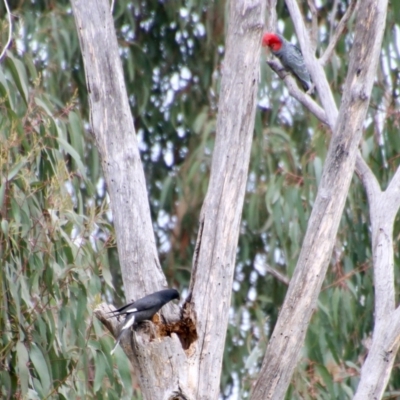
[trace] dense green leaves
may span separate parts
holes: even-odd
[[[112,287],[107,256],[109,242],[113,242],[113,231],[106,217],[107,207],[102,196],[96,196],[92,183],[87,178],[85,163],[90,153],[95,151],[89,138],[84,135],[80,115],[66,110],[57,111],[46,105],[46,97],[36,88],[28,85],[28,73],[21,60],[10,58],[7,67],[0,70],[5,95],[0,116],[1,160],[1,228],[0,235],[2,267],[1,272],[1,361],[2,369],[0,392],[3,398],[49,398],[57,394],[65,398],[99,398],[98,392],[105,392],[111,384],[116,398],[133,398],[129,373],[114,371],[114,361],[108,356],[111,338],[100,339],[104,334],[101,329],[94,333],[92,326],[92,309],[100,299],[99,295]],[[99,342],[104,344],[94,353],[90,352],[90,344]],[[120,353],[117,360],[128,372],[127,359],[123,365],[124,355]],[[98,201],[99,207],[93,205]]]

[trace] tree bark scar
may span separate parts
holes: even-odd
[[[335,153],[335,161],[336,165],[338,165],[343,162],[344,157],[348,156],[348,151],[346,150],[346,146],[342,143],[341,143],[337,145]]]
[[[369,97],[364,88],[360,91],[360,96],[359,96],[362,101],[366,101],[369,100]]]
[[[193,264],[191,278],[189,289],[189,296],[187,297],[191,297],[193,289],[194,288],[197,277],[196,271],[197,272],[199,254],[201,246],[203,232],[204,226],[204,213],[202,212],[200,216],[199,227],[199,232],[193,257]]]
[[[193,270],[192,275],[195,276],[195,272],[197,268],[198,264],[198,258],[201,246],[203,230],[204,228],[204,213],[201,217],[199,229],[198,239],[196,245],[194,255]]]
[[[91,86],[91,93],[92,91],[96,104],[99,101],[100,97],[99,91],[96,85],[97,84],[93,84],[93,86]]]

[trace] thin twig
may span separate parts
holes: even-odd
[[[267,272],[273,276],[278,280],[288,286],[290,282],[290,279],[286,276],[276,270],[267,264],[265,266]]]
[[[334,33],[334,29],[336,13],[337,13],[338,4],[340,0],[334,0],[334,3],[331,10],[329,21],[330,25],[329,40],[330,42],[332,38]]]
[[[332,38],[331,39],[329,44],[327,48],[322,56],[319,61],[322,66],[325,66],[329,60],[343,32],[346,27],[348,21],[353,14],[357,1],[358,0],[352,0],[348,8],[339,23]]]
[[[11,42],[12,38],[12,24],[11,13],[8,5],[7,0],[4,0],[5,8],[6,8],[9,26],[8,40],[7,41],[1,53],[0,54],[0,62],[3,57],[4,57],[5,53],[9,46]]]

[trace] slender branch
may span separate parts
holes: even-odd
[[[308,224],[298,261],[276,324],[266,351],[260,373],[251,396],[251,400],[279,399],[284,398],[295,364],[299,357],[306,333],[330,260],[334,243],[354,169],[356,159],[359,155],[358,145],[361,139],[363,126],[367,112],[382,41],[386,15],[387,0],[365,0],[365,7],[361,8],[356,23],[354,41],[350,56],[350,61],[346,81],[346,88],[341,103],[339,119],[335,102],[322,67],[316,60],[310,48],[310,41],[297,2],[293,0],[285,0],[296,30],[306,63],[314,80],[333,133],[317,195]],[[362,398],[374,398],[368,396]]]
[[[1,53],[0,54],[0,62],[3,57],[4,57],[5,53],[9,46],[11,42],[12,38],[12,22],[11,13],[8,5],[7,0],[4,0],[5,7],[7,12],[7,16],[9,25],[8,34],[8,38],[6,43]]]
[[[273,276],[278,280],[288,286],[290,282],[290,279],[286,276],[273,268],[270,265],[266,264],[265,267],[266,271]]]
[[[392,179],[385,192],[388,196],[391,204],[389,205],[397,210],[400,206],[400,167],[398,167]]]
[[[311,75],[313,81],[317,89],[322,105],[325,110],[331,129],[335,126],[338,114],[338,109],[324,71],[322,67],[318,62],[313,51],[307,28],[306,28],[303,17],[299,8],[297,0],[286,0],[286,4],[289,10],[299,41],[306,65]]]
[[[305,60],[308,69],[316,86],[324,109],[326,114],[326,118],[332,131],[334,130],[338,113],[338,109],[334,100],[332,92],[323,69],[322,64],[318,63],[315,57],[311,52],[311,48],[309,36],[305,26],[304,21],[296,0],[285,0],[291,15]],[[362,157],[359,151],[357,155],[356,170],[358,175],[364,175],[365,179],[361,182],[366,186],[366,177],[372,177],[373,174],[369,167],[362,158]],[[354,10],[357,0],[353,0],[349,7]],[[362,167],[364,172],[362,173],[357,170],[358,166]],[[365,173],[366,169],[370,169],[369,173]],[[353,11],[350,12],[349,19]]]
[[[277,74],[285,83],[291,96],[298,100],[302,104],[317,117],[320,121],[329,126],[329,122],[326,115],[325,111],[308,95],[298,87],[296,82],[294,78],[289,74],[288,74],[279,61],[274,59],[274,60],[267,61],[268,64]]]
[[[364,363],[361,370],[361,379],[353,400],[377,399],[381,399],[383,395],[399,346],[400,336],[400,310],[399,309],[387,314],[385,320],[381,323],[379,327],[375,326],[374,329],[373,340],[369,349],[367,358]]]
[[[312,17],[311,28],[311,39],[313,51],[317,48],[318,40],[318,11],[316,6],[315,5],[314,0],[307,0],[311,13]]]
[[[370,168],[362,157],[360,151],[356,160],[356,172],[358,177],[361,181],[365,189],[371,207],[374,202],[373,199],[378,196],[381,192],[380,186],[378,181]]]
[[[397,309],[388,316],[389,338],[388,344],[390,345],[390,346],[394,344],[399,340],[400,332],[400,306],[398,306]]]
[[[330,39],[330,43],[322,56],[319,60],[321,66],[325,66],[329,60],[335,47],[343,32],[346,27],[348,21],[353,14],[357,1],[358,0],[352,0],[348,8],[339,23],[332,38]]]
[[[334,2],[331,11],[329,20],[330,26],[329,37],[329,41],[332,39],[336,16],[337,11],[339,2],[341,0],[334,0]]]
[[[277,18],[276,8],[277,0],[267,0],[267,10],[269,10],[267,24],[267,31],[272,31],[272,32],[276,30]]]

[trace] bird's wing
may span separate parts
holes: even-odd
[[[308,86],[312,85],[311,84],[311,78],[309,73],[305,65],[304,59],[301,51],[299,47],[292,45],[295,51],[293,53],[294,60],[291,60],[298,65],[298,68],[294,72],[302,82],[303,82]]]
[[[137,311],[137,309],[135,305],[135,302],[134,302],[123,306],[115,310],[109,312],[109,314],[113,313],[112,317],[121,315],[133,313]]]
[[[155,293],[154,293],[137,300],[131,305],[134,307],[139,311],[144,311],[149,309],[153,309],[158,307],[161,308],[161,306],[165,303],[162,298],[161,298]]]
[[[111,312],[113,317],[121,315],[129,314],[134,313],[139,311],[143,311],[157,307],[161,308],[164,303],[158,296],[154,296],[154,294],[151,294],[126,305],[119,308]]]

